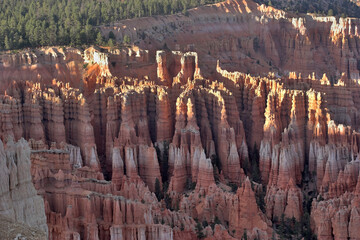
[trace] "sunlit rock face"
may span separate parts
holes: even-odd
[[[111,27],[117,37],[128,35],[134,40],[146,30],[146,40],[139,39],[139,46],[117,49],[91,47],[83,51],[73,48],[47,48],[0,55],[0,185],[0,215],[5,215],[13,221],[39,228],[52,239],[195,239],[203,235],[208,239],[239,239],[245,235],[250,239],[272,239],[280,237],[277,229],[283,218],[301,222],[308,217],[311,229],[319,239],[358,239],[360,175],[359,134],[360,121],[359,50],[359,20],[328,17],[296,16],[249,1],[228,1],[189,10],[188,16],[176,15],[122,21]],[[111,29],[102,25],[101,31],[106,35]]]
[[[294,71],[305,76],[314,73],[320,79],[325,72],[331,80],[340,78],[342,73],[346,73],[351,79],[359,80],[359,45],[360,23],[359,19],[353,18],[320,17],[315,15],[307,14],[297,15],[245,0],[230,0],[219,3],[188,10],[186,15],[180,14],[120,21],[110,26],[101,26],[102,34],[107,37],[111,30],[119,40],[128,35],[141,48],[155,51],[165,46],[173,50],[191,51],[195,50],[200,58],[199,65],[205,75],[214,73],[217,59],[223,62],[228,69],[254,74],[266,74],[270,71],[285,75]],[[171,62],[168,54],[159,54],[157,57],[162,65],[164,61]],[[158,76],[172,75],[170,71],[165,71]]]

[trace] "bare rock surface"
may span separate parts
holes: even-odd
[[[359,28],[359,19],[324,17],[291,14],[249,1],[230,0],[189,10],[187,16],[180,14],[120,21],[111,26],[101,26],[101,31],[106,35],[111,29],[119,39],[126,34],[134,41],[141,35],[137,46],[116,49],[91,47],[83,51],[73,48],[47,48],[0,55],[0,215],[11,219],[9,234],[31,234],[24,225],[40,228],[51,239],[195,239],[203,235],[208,239],[239,239],[246,233],[249,239],[277,239],[282,218],[308,224],[319,239],[359,239],[360,143]]]

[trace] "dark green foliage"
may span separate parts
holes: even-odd
[[[170,50],[166,43],[165,42],[162,48],[164,50],[169,51]]]
[[[168,182],[164,182],[162,191],[161,192],[160,182],[158,178],[156,178],[155,183],[155,194],[159,202],[160,201],[163,199],[164,199],[165,204],[166,208],[171,210],[175,210],[172,206],[172,199],[168,193],[167,194],[168,186]],[[176,210],[179,210],[179,202],[177,202]]]
[[[266,190],[265,186],[264,186],[261,191],[256,191],[255,198],[256,198],[256,202],[262,212],[264,213],[266,212],[265,205],[265,199],[264,201],[266,194]]]
[[[243,234],[241,238],[241,240],[248,240],[247,231],[247,229],[245,229]]]
[[[114,46],[114,41],[111,37],[108,41],[108,44],[107,45],[111,48],[115,47]]]
[[[131,40],[129,36],[127,35],[125,35],[123,39],[123,43],[126,45],[129,45],[131,42]]]
[[[116,40],[116,36],[115,35],[111,30],[108,35],[108,38],[111,39]]]
[[[163,158],[161,167],[161,171],[164,183],[166,181],[168,181],[168,159],[169,147],[169,143],[166,141],[164,141],[164,147]]]
[[[244,162],[243,163],[242,167],[246,175],[249,175],[250,173],[250,163],[248,158],[245,158]]]
[[[276,240],[275,233],[275,229],[272,233],[272,235],[271,240]]]
[[[196,230],[196,234],[198,238],[198,239],[202,239],[206,237],[205,236],[202,231],[203,231],[203,227],[200,222],[197,222],[195,229]]]
[[[177,200],[176,203],[174,211],[175,209],[175,211],[179,211],[180,209],[180,200]]]
[[[285,220],[284,213],[281,217],[281,220],[278,226],[277,227],[277,232],[279,235],[280,239],[301,239],[301,231],[299,223],[294,219],[296,218],[286,218]]]
[[[334,13],[332,9],[329,9],[328,12],[328,14],[326,15],[330,16],[334,16]]]
[[[213,165],[218,167],[218,169],[221,169],[221,164],[220,160],[217,155],[214,154],[210,157]]]
[[[109,25],[114,22],[124,19],[148,16],[169,14],[177,12],[183,12],[187,13],[187,9],[193,8],[202,4],[214,3],[220,0],[195,1],[191,0],[103,0],[101,1],[95,0],[3,0],[0,3],[0,50],[17,49],[28,47],[33,47],[53,45],[70,45],[75,46],[91,44],[103,44],[98,35],[99,30],[95,27],[104,24]],[[114,43],[117,41],[111,33],[107,37],[112,38]]]
[[[255,143],[250,154],[250,166],[247,167],[249,168],[245,170],[246,173],[250,173],[250,177],[252,181],[259,183],[261,183],[261,176],[259,168],[259,151],[257,147],[257,144]]]
[[[212,229],[213,231],[214,229],[216,224],[221,224],[221,222],[217,216],[215,216],[214,220],[211,224],[210,222],[210,225]]]
[[[315,192],[309,192],[309,194],[304,194],[303,207],[304,213],[299,222],[294,218],[285,218],[284,213],[281,217],[280,222],[276,216],[273,220],[275,230],[277,234],[279,234],[280,239],[297,239],[316,240],[317,238],[315,234],[312,231],[310,227],[310,216],[312,199],[317,195]]]
[[[219,180],[219,173],[221,168],[221,164],[219,158],[218,159],[217,155],[213,154],[214,155],[210,156],[211,161],[213,166],[213,170],[215,181],[218,182]]]
[[[310,217],[308,212],[305,212],[301,219],[301,227],[302,225],[301,231],[301,235],[305,238],[303,239],[308,239],[313,240],[317,239],[316,235],[314,235],[311,229],[310,224]]]
[[[209,225],[207,221],[205,219],[202,223],[203,227],[205,228]]]
[[[159,202],[164,196],[163,195],[163,192],[161,190],[160,182],[158,178],[156,178],[155,185],[155,194]]]
[[[310,218],[308,212],[305,212],[300,221],[300,222],[295,219],[294,217],[292,218],[285,218],[283,214],[279,223],[275,223],[274,219],[275,230],[281,239],[296,239],[301,240],[299,239],[315,240],[317,239],[316,235],[313,234],[310,227]]]
[[[345,16],[354,17],[360,17],[360,7],[355,4],[355,0],[319,0],[315,1],[311,0],[299,0],[295,1],[281,0],[255,0],[255,2],[268,5],[268,6],[272,6],[279,9],[296,13],[314,13],[324,15],[342,17],[347,17]]]
[[[167,182],[168,180],[168,161],[169,143],[166,141],[164,141],[163,144],[164,148],[162,153],[158,145],[155,145],[155,148],[157,153],[158,161],[160,166],[160,170],[162,178],[162,182]]]
[[[192,182],[190,178],[187,178],[186,183],[186,189],[191,191],[195,189],[196,185],[196,182]]]
[[[215,216],[214,223],[217,224],[221,224],[221,222],[217,216]]]
[[[256,36],[253,40],[253,47],[255,52],[257,52],[260,48],[260,44],[258,36],[257,38]]]
[[[104,40],[100,32],[98,32],[97,35],[96,40],[96,44],[99,45],[103,45],[104,41]]]
[[[168,193],[167,194],[168,186],[168,182],[164,182],[163,185],[163,189],[162,194],[161,196],[163,197],[165,204],[166,208],[173,211],[175,209],[172,206],[172,199]]]
[[[169,194],[167,193],[165,193],[164,201],[165,201],[166,208],[170,210],[174,210],[172,207],[172,200]]]
[[[12,43],[9,39],[7,35],[5,37],[4,43],[5,41],[4,45],[5,43],[5,49],[8,50],[12,48]]]
[[[233,183],[230,183],[227,185],[231,187],[231,192],[236,193],[236,192],[238,188],[237,184]]]

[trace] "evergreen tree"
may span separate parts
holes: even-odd
[[[258,183],[261,183],[261,176],[259,168],[259,151],[257,147],[257,144],[255,143],[252,150],[250,158],[251,158],[251,176],[252,180]]]
[[[159,202],[163,197],[163,194],[161,190],[160,183],[159,179],[157,178],[156,177],[155,184],[155,194]]]
[[[241,240],[248,240],[247,231],[247,229],[245,229],[243,234],[241,238]]]
[[[123,43],[127,45],[129,45],[131,42],[131,40],[129,36],[127,35],[125,35],[123,39]]]
[[[98,32],[96,40],[96,44],[101,45],[103,44],[103,38],[100,32]]]
[[[334,16],[334,11],[331,9],[329,9],[327,15],[330,16]]]
[[[23,0],[19,1],[9,0],[2,0],[0,3],[0,48],[5,49],[14,49],[26,47],[35,47],[47,45],[59,45],[104,44],[104,39],[98,35],[99,30],[98,26],[104,24],[108,25],[119,20],[130,18],[182,12],[187,16],[189,9],[200,5],[220,2],[220,0],[121,0],[106,0],[102,1],[88,0],[75,0],[71,1],[67,0]],[[360,7],[354,3],[346,0],[331,1],[331,3],[325,6],[320,5],[315,1],[305,0],[298,4],[285,4],[285,7],[292,11],[328,13],[327,15],[356,17],[360,16]],[[260,3],[264,3],[278,7],[282,7],[280,0],[254,0]],[[132,42],[129,36],[124,36],[123,43],[127,45]],[[117,42],[114,34],[110,32],[108,37],[113,39],[113,43]]]
[[[5,46],[5,49],[8,50],[12,49],[12,43],[9,39],[7,35],[6,34],[4,42]]]
[[[114,46],[114,42],[112,38],[111,37],[108,41],[108,46],[111,48],[115,47]]]
[[[205,236],[202,231],[203,231],[203,226],[199,223],[201,222],[197,222],[195,229],[196,230],[196,234],[199,239],[201,239],[205,238]]]
[[[116,40],[116,36],[115,35],[111,30],[108,35],[108,38],[111,39]]]

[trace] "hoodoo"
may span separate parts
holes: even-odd
[[[228,0],[223,2],[185,9],[180,13],[122,20],[103,25],[104,21],[97,22],[98,46],[76,47],[47,47],[0,52],[0,235],[15,239],[77,239],[99,240],[138,239],[212,239],[360,239],[360,173],[360,19],[288,12],[248,0]],[[81,33],[85,37],[94,22],[94,18]],[[16,235],[1,227],[3,223],[14,228]],[[273,5],[284,6],[286,1],[276,0]],[[105,1],[102,16],[107,15]],[[0,40],[4,36],[0,26]],[[35,238],[29,237],[32,230]],[[0,49],[6,46],[0,42]]]

